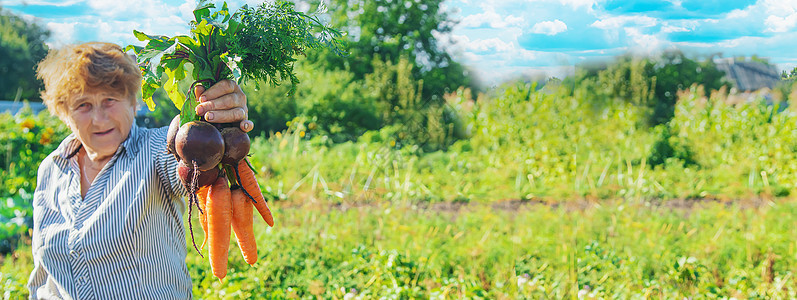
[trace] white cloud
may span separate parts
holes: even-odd
[[[463,54],[463,58],[465,62],[469,62],[471,63],[476,62],[482,59],[482,56],[479,55],[471,52],[466,52],[464,53]]]
[[[711,50],[716,49],[724,49],[726,53],[729,50],[733,53],[732,51],[738,49],[739,47],[752,45],[756,46],[765,44],[766,39],[761,37],[756,37],[744,36],[737,38],[728,40],[724,40],[719,42],[714,43],[704,42],[682,42],[674,43],[678,46],[690,47],[695,48],[702,48]],[[744,55],[755,54],[755,52],[746,52],[744,53],[738,53]]]
[[[497,52],[504,52],[513,50],[515,48],[513,44],[505,42],[497,38],[492,38],[488,39],[476,40],[469,43],[466,47],[467,50],[482,52],[492,51]]]
[[[764,21],[767,26],[767,31],[774,32],[787,32],[793,28],[797,25],[797,14],[793,14],[783,17],[771,15]]]
[[[552,21],[544,21],[536,24],[532,27],[531,32],[540,34],[553,35],[558,34],[567,30],[567,25],[559,19]]]
[[[194,19],[193,12],[194,9],[196,8],[197,2],[196,0],[187,0],[177,8],[180,13],[181,18],[187,22]]]
[[[591,8],[597,2],[594,0],[558,0],[559,3],[566,5],[568,5],[574,8],[586,7]]]
[[[19,5],[32,5],[51,6],[62,7],[66,6],[70,6],[85,1],[83,0],[26,0],[18,0],[16,1],[11,1],[8,5],[12,6]]]
[[[786,14],[793,14],[797,9],[797,0],[763,0],[763,3],[759,2],[765,7],[767,12],[771,14],[783,15]]]
[[[512,55],[513,56],[509,59],[513,59],[519,61],[526,62],[533,61],[538,58],[537,52],[524,49],[520,48],[522,49],[515,49],[516,51],[510,55]]]
[[[750,15],[750,11],[749,10],[735,9],[727,14],[726,18],[730,19],[745,18],[749,16]]]
[[[664,44],[664,42],[654,35],[646,34],[642,33],[638,28],[625,28],[625,34],[629,37],[630,41],[629,46],[635,51],[650,55],[661,49]]]
[[[688,32],[692,30],[692,29],[686,27],[680,26],[678,26],[666,25],[662,27],[661,32],[664,33],[684,32]]]
[[[787,32],[797,26],[797,0],[763,0],[762,4],[769,16],[765,19],[765,24],[767,27],[766,31],[773,32]]]
[[[630,24],[636,26],[647,27],[651,27],[656,25],[658,21],[654,18],[646,16],[615,16],[606,18],[593,22],[590,26],[605,30],[612,29],[618,29],[627,26]]]
[[[68,22],[64,23],[54,22],[47,22],[46,27],[52,32],[51,36],[54,40],[47,44],[51,47],[57,47],[74,42],[76,39],[76,27],[78,24],[78,22]]]
[[[503,28],[522,25],[524,22],[523,18],[517,17],[511,15],[505,16],[500,15],[494,11],[488,11],[467,16],[458,24],[465,28],[475,28],[483,26],[485,24],[492,28]]]
[[[466,35],[461,35],[451,34],[450,36],[450,40],[455,44],[464,44],[469,42],[470,38]],[[439,39],[441,37],[437,35],[440,34],[436,31],[433,32],[434,36]]]
[[[105,19],[109,19],[130,18],[134,16],[143,20],[154,17],[160,16],[177,15],[179,7],[173,5],[167,4],[160,0],[145,0],[133,1],[127,0],[123,1],[115,0],[87,0],[88,5],[97,12]]]

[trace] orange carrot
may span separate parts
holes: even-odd
[[[233,218],[232,221],[232,228],[235,233],[239,247],[245,260],[248,264],[253,265],[257,260],[257,247],[254,234],[253,225],[253,211],[251,202],[245,195],[241,189],[233,189],[231,193]]]
[[[232,212],[231,193],[226,176],[220,176],[209,189],[206,206],[207,213],[208,231],[209,257],[212,271],[215,276],[221,280],[226,276],[227,270],[228,256],[231,228]]]
[[[254,173],[247,163],[245,158],[239,162],[237,169],[239,173],[239,183],[246,191],[249,194],[254,198],[254,206],[258,211],[264,220],[269,226],[273,227],[274,223],[272,214],[258,184]]]
[[[208,227],[206,205],[207,197],[209,190],[209,186],[205,187],[201,187],[197,192],[198,203],[201,211],[200,218],[201,226],[204,233],[204,237],[201,249],[204,250],[204,248],[207,244],[208,238]]]

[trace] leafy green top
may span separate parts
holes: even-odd
[[[195,20],[191,21],[190,37],[182,35],[173,37],[148,35],[134,30],[134,34],[139,40],[148,42],[144,47],[130,45],[125,49],[134,51],[143,74],[142,97],[151,110],[155,105],[152,99],[153,92],[162,85],[177,108],[181,108],[183,123],[198,118],[193,111],[196,103],[192,93],[188,93],[188,102],[179,84],[184,81],[191,82],[192,87],[198,83],[210,86],[221,80],[232,79],[240,83],[246,80],[262,80],[278,86],[281,80],[289,79],[294,87],[299,81],[293,71],[294,55],[304,54],[305,49],[326,46],[338,53],[342,53],[341,33],[322,24],[316,15],[324,10],[323,6],[319,7],[319,12],[311,15],[295,11],[293,3],[283,0],[263,3],[256,7],[244,6],[231,15],[226,3],[218,11],[213,3],[202,0],[193,12]]]

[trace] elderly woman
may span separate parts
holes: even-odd
[[[141,83],[141,74],[134,60],[116,45],[101,42],[67,46],[51,52],[39,65],[38,75],[46,84],[42,97],[50,112],[60,118],[73,132],[40,165],[34,199],[33,257],[34,266],[28,285],[32,298],[127,299],[191,299],[192,286],[185,262],[187,250],[182,216],[186,208],[183,196],[187,194],[176,174],[177,161],[165,152],[167,128],[149,129],[136,127],[133,117],[137,109],[136,95]],[[251,131],[252,123],[246,120],[246,96],[233,81],[222,81],[206,90],[199,98],[197,113],[212,122],[241,122],[242,131]]]

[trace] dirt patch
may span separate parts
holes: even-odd
[[[345,201],[333,203],[316,202],[310,203],[286,202],[280,202],[279,206],[284,209],[298,209],[302,208],[309,209],[315,208],[340,210],[345,211],[353,209],[384,207],[392,206],[404,207],[415,210],[456,213],[463,210],[481,208],[487,206],[496,211],[511,212],[543,206],[553,209],[562,209],[568,211],[581,211],[609,206],[629,205],[647,207],[651,209],[682,212],[688,214],[691,210],[705,208],[710,206],[721,205],[730,208],[735,206],[741,209],[757,209],[762,207],[795,200],[785,199],[778,199],[752,198],[728,200],[706,199],[687,199],[648,199],[644,200],[630,199],[603,200],[581,199],[567,200],[555,202],[549,201],[518,199],[506,199],[489,203],[473,202],[429,202],[401,203],[397,204],[386,201],[349,202]]]

